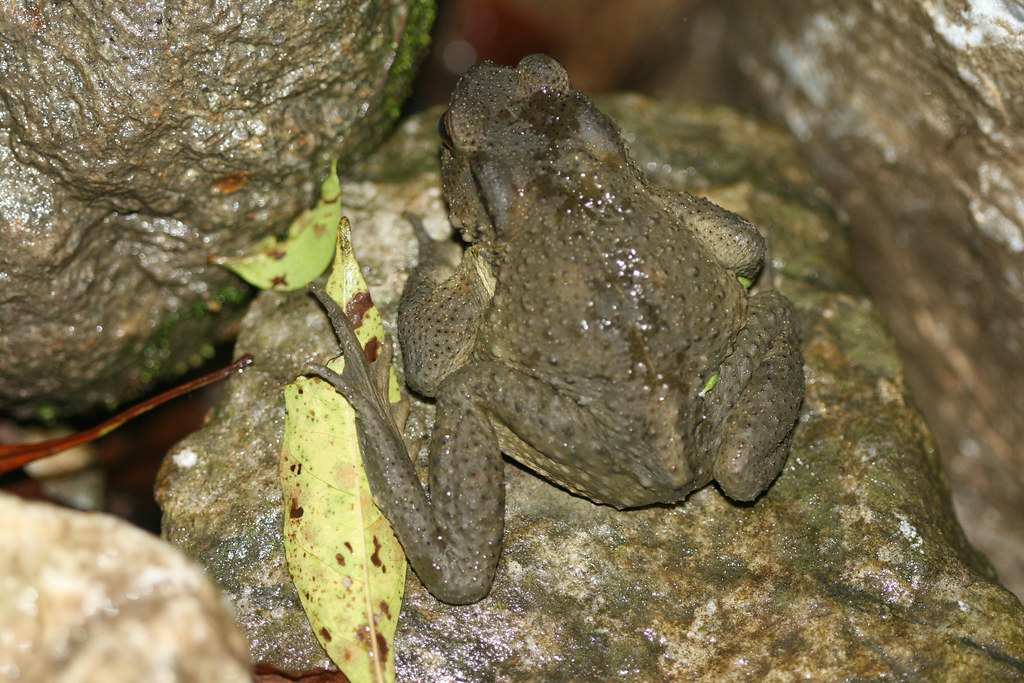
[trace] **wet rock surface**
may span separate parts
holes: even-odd
[[[0,593],[0,676],[6,680],[86,683],[116,681],[179,681],[183,683],[245,682],[250,680],[245,640],[234,623],[232,612],[199,568],[166,543],[122,521],[106,515],[71,511],[47,504],[31,503],[0,493]]]
[[[492,594],[476,605],[452,608],[431,598],[411,573],[395,646],[400,680],[545,680],[629,677],[657,679],[762,677],[777,674],[838,678],[964,676],[1002,679],[1024,673],[1024,612],[1017,598],[996,583],[987,562],[969,546],[957,524],[931,436],[908,396],[898,355],[882,322],[848,268],[846,237],[827,196],[815,183],[784,134],[724,110],[629,96],[600,103],[625,129],[635,156],[660,185],[689,189],[750,218],[768,235],[773,269],[760,277],[786,293],[801,313],[808,392],[786,468],[768,492],[753,504],[734,504],[710,486],[679,505],[620,512],[571,495],[511,463],[506,466],[508,504],[504,552]],[[308,295],[266,293],[257,298],[243,326],[237,351],[254,353],[258,365],[232,380],[210,424],[178,445],[165,463],[158,486],[167,538],[200,561],[235,604],[255,660],[295,671],[327,666],[288,581],[280,535],[283,507],[275,478],[284,411],[280,390],[308,360],[337,353],[326,317]],[[409,122],[362,171],[371,182],[348,184],[342,201],[354,227],[354,242],[378,304],[393,321],[397,287],[413,253],[412,232],[398,215],[406,209],[423,215],[435,235],[446,229],[437,184],[433,113]],[[421,443],[430,426],[429,407],[416,403],[406,433],[413,443]]]
[[[714,3],[693,32],[699,41],[718,44],[698,52],[724,55],[731,68],[742,73],[743,87],[702,62],[699,71],[713,83],[731,83],[727,101],[740,97],[787,125],[851,219],[855,264],[887,320],[907,361],[907,374],[922,409],[936,435],[951,482],[955,504],[970,539],[990,556],[1006,584],[1024,597],[1024,478],[1006,475],[1024,469],[1024,363],[1024,201],[1024,70],[1020,69],[1024,38],[1024,17],[1019,3],[901,0],[880,5],[788,0],[784,2]]]
[[[302,5],[255,0],[240,3],[126,3],[115,0],[92,0],[84,3],[6,6],[0,13],[0,289],[0,408],[26,417],[44,406],[70,412],[125,398],[156,377],[167,377],[200,360],[224,328],[237,320],[237,304],[245,293],[239,281],[206,261],[210,256],[237,253],[267,233],[282,230],[293,216],[309,204],[327,162],[338,157],[343,168],[378,141],[396,117],[432,20],[433,4],[424,0],[387,0],[373,3],[330,0]]]

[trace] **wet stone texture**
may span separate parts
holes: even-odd
[[[1024,611],[1016,597],[997,584],[986,561],[968,545],[956,522],[930,433],[908,398],[899,357],[878,315],[850,272],[846,239],[826,194],[813,181],[785,135],[724,109],[652,101],[630,95],[600,103],[624,127],[635,155],[660,184],[692,190],[752,219],[770,238],[772,266],[757,286],[773,284],[794,301],[802,317],[808,392],[786,469],[768,492],[752,505],[731,503],[713,485],[693,494],[683,505],[619,512],[573,496],[514,464],[506,466],[508,500],[505,548],[492,594],[477,605],[453,608],[430,597],[411,573],[395,646],[400,680],[674,680],[807,675],[822,680],[889,677],[994,680],[1024,675]],[[261,294],[244,322],[237,351],[254,353],[258,365],[233,380],[209,425],[180,444],[167,459],[158,484],[167,538],[200,561],[235,604],[255,660],[295,671],[326,665],[287,579],[280,534],[282,506],[275,478],[283,415],[281,388],[311,358],[323,359],[337,352],[325,316],[308,295]],[[436,175],[435,113],[409,122],[361,172],[372,182],[347,184],[344,205],[353,222],[356,249],[384,313],[394,319],[395,291],[413,253],[412,233],[397,215],[405,209],[422,214],[435,235],[445,229]],[[429,407],[415,404],[406,435],[420,445],[430,425]]]
[[[324,0],[308,3],[278,3],[261,0],[201,3],[90,0],[72,3],[6,3],[0,11],[0,375],[0,408],[26,417],[45,407],[71,412],[124,398],[157,376],[173,375],[198,360],[238,316],[230,314],[244,293],[239,280],[207,262],[209,256],[238,253],[264,235],[281,229],[310,202],[330,159],[339,158],[343,168],[379,140],[396,116],[434,14],[430,0]]]
[[[950,479],[956,508],[971,541],[989,555],[1006,585],[1024,597],[1024,446],[1024,155],[1024,6],[1019,2],[965,2],[961,0],[899,0],[883,3],[840,3],[815,0],[785,0],[781,2],[707,3],[709,11],[693,31],[699,40],[715,44],[699,51],[701,55],[720,54],[742,77],[723,97],[740,96],[789,127],[850,218],[856,266],[885,316],[907,360],[907,374],[921,408],[935,432]],[[727,81],[704,61],[700,70],[712,84]]]

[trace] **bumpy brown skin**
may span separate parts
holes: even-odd
[[[383,396],[382,371],[367,365],[343,314],[328,305],[347,360],[343,377],[317,368],[349,398],[359,415],[364,458],[375,498],[394,526],[414,568],[434,596],[451,603],[469,603],[485,597],[492,582],[502,540],[504,499],[501,451],[593,501],[623,507],[675,502],[714,478],[733,499],[751,500],[766,488],[781,469],[803,394],[802,361],[791,303],[774,291],[749,296],[736,276],[753,277],[761,266],[765,242],[749,222],[707,201],[650,187],[628,156],[616,125],[571,87],[563,67],[550,58],[534,54],[512,69],[484,63],[468,71],[457,87],[444,123],[443,177],[452,220],[472,245],[457,262],[450,249],[421,237],[421,262],[409,279],[398,317],[409,386],[437,400],[437,419],[430,446],[430,499],[415,475]],[[701,391],[716,372],[720,378],[713,390]]]

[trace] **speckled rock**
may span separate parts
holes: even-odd
[[[125,398],[155,377],[175,373],[199,359],[236,315],[214,315],[240,300],[244,291],[237,279],[206,261],[211,255],[237,253],[262,236],[280,229],[312,200],[319,178],[330,159],[339,158],[343,168],[382,138],[396,116],[426,40],[434,9],[431,0],[325,0],[309,3],[276,3],[265,0],[202,3],[89,0],[79,3],[7,3],[0,12],[0,337],[0,408],[25,417],[45,406],[69,412]]]
[[[1006,475],[1024,470],[1024,224],[1024,10],[1020,1],[904,0],[882,3],[842,3],[811,0],[775,2],[707,3],[710,13],[694,29],[696,39],[718,44],[699,51],[703,58],[696,70],[717,84],[729,82],[727,98],[751,101],[791,129],[851,220],[855,264],[888,321],[907,362],[908,379],[933,430],[950,477],[956,508],[970,539],[990,556],[1005,584],[1024,597],[1024,477]],[[707,57],[718,52],[743,74],[744,88],[708,67]]]
[[[94,683],[150,681],[174,681],[178,683],[244,683],[251,680],[244,639],[235,625],[230,610],[197,566],[166,543],[122,521],[106,515],[77,512],[0,494],[0,647],[0,679],[29,682]]]
[[[508,503],[504,552],[492,594],[476,605],[455,608],[434,600],[411,573],[395,645],[400,680],[680,680],[807,675],[824,681],[849,678],[969,676],[996,679],[1024,673],[1024,612],[1018,600],[994,581],[987,563],[966,542],[956,522],[930,435],[908,398],[899,360],[883,324],[849,271],[846,238],[825,194],[817,187],[783,134],[726,110],[621,96],[601,103],[623,126],[640,165],[664,185],[688,188],[754,220],[769,236],[773,269],[763,275],[797,304],[804,331],[808,394],[786,469],[768,492],[753,504],[733,504],[714,487],[704,488],[681,505],[620,512],[571,495],[510,462],[506,467]],[[255,660],[291,670],[312,670],[328,664],[297,607],[297,597],[287,578],[280,535],[283,508],[275,478],[283,415],[280,389],[309,360],[337,353],[326,318],[309,296],[267,293],[258,297],[243,325],[237,351],[254,353],[258,365],[232,380],[210,424],[181,443],[164,464],[158,488],[168,538],[202,562],[236,605]],[[412,255],[414,239],[397,213],[407,209],[424,215],[433,233],[445,229],[435,171],[434,113],[411,121],[362,172],[377,182],[348,185],[344,205],[354,225],[354,242],[379,305],[393,319],[395,291]],[[421,444],[431,421],[425,406],[415,403],[406,435]]]

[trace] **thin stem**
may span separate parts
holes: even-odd
[[[96,426],[69,436],[32,444],[0,444],[0,476],[17,469],[33,461],[74,447],[104,436],[127,422],[161,404],[182,395],[226,378],[253,364],[254,360],[250,354],[246,354],[228,366],[183,384],[160,394],[127,409]]]

